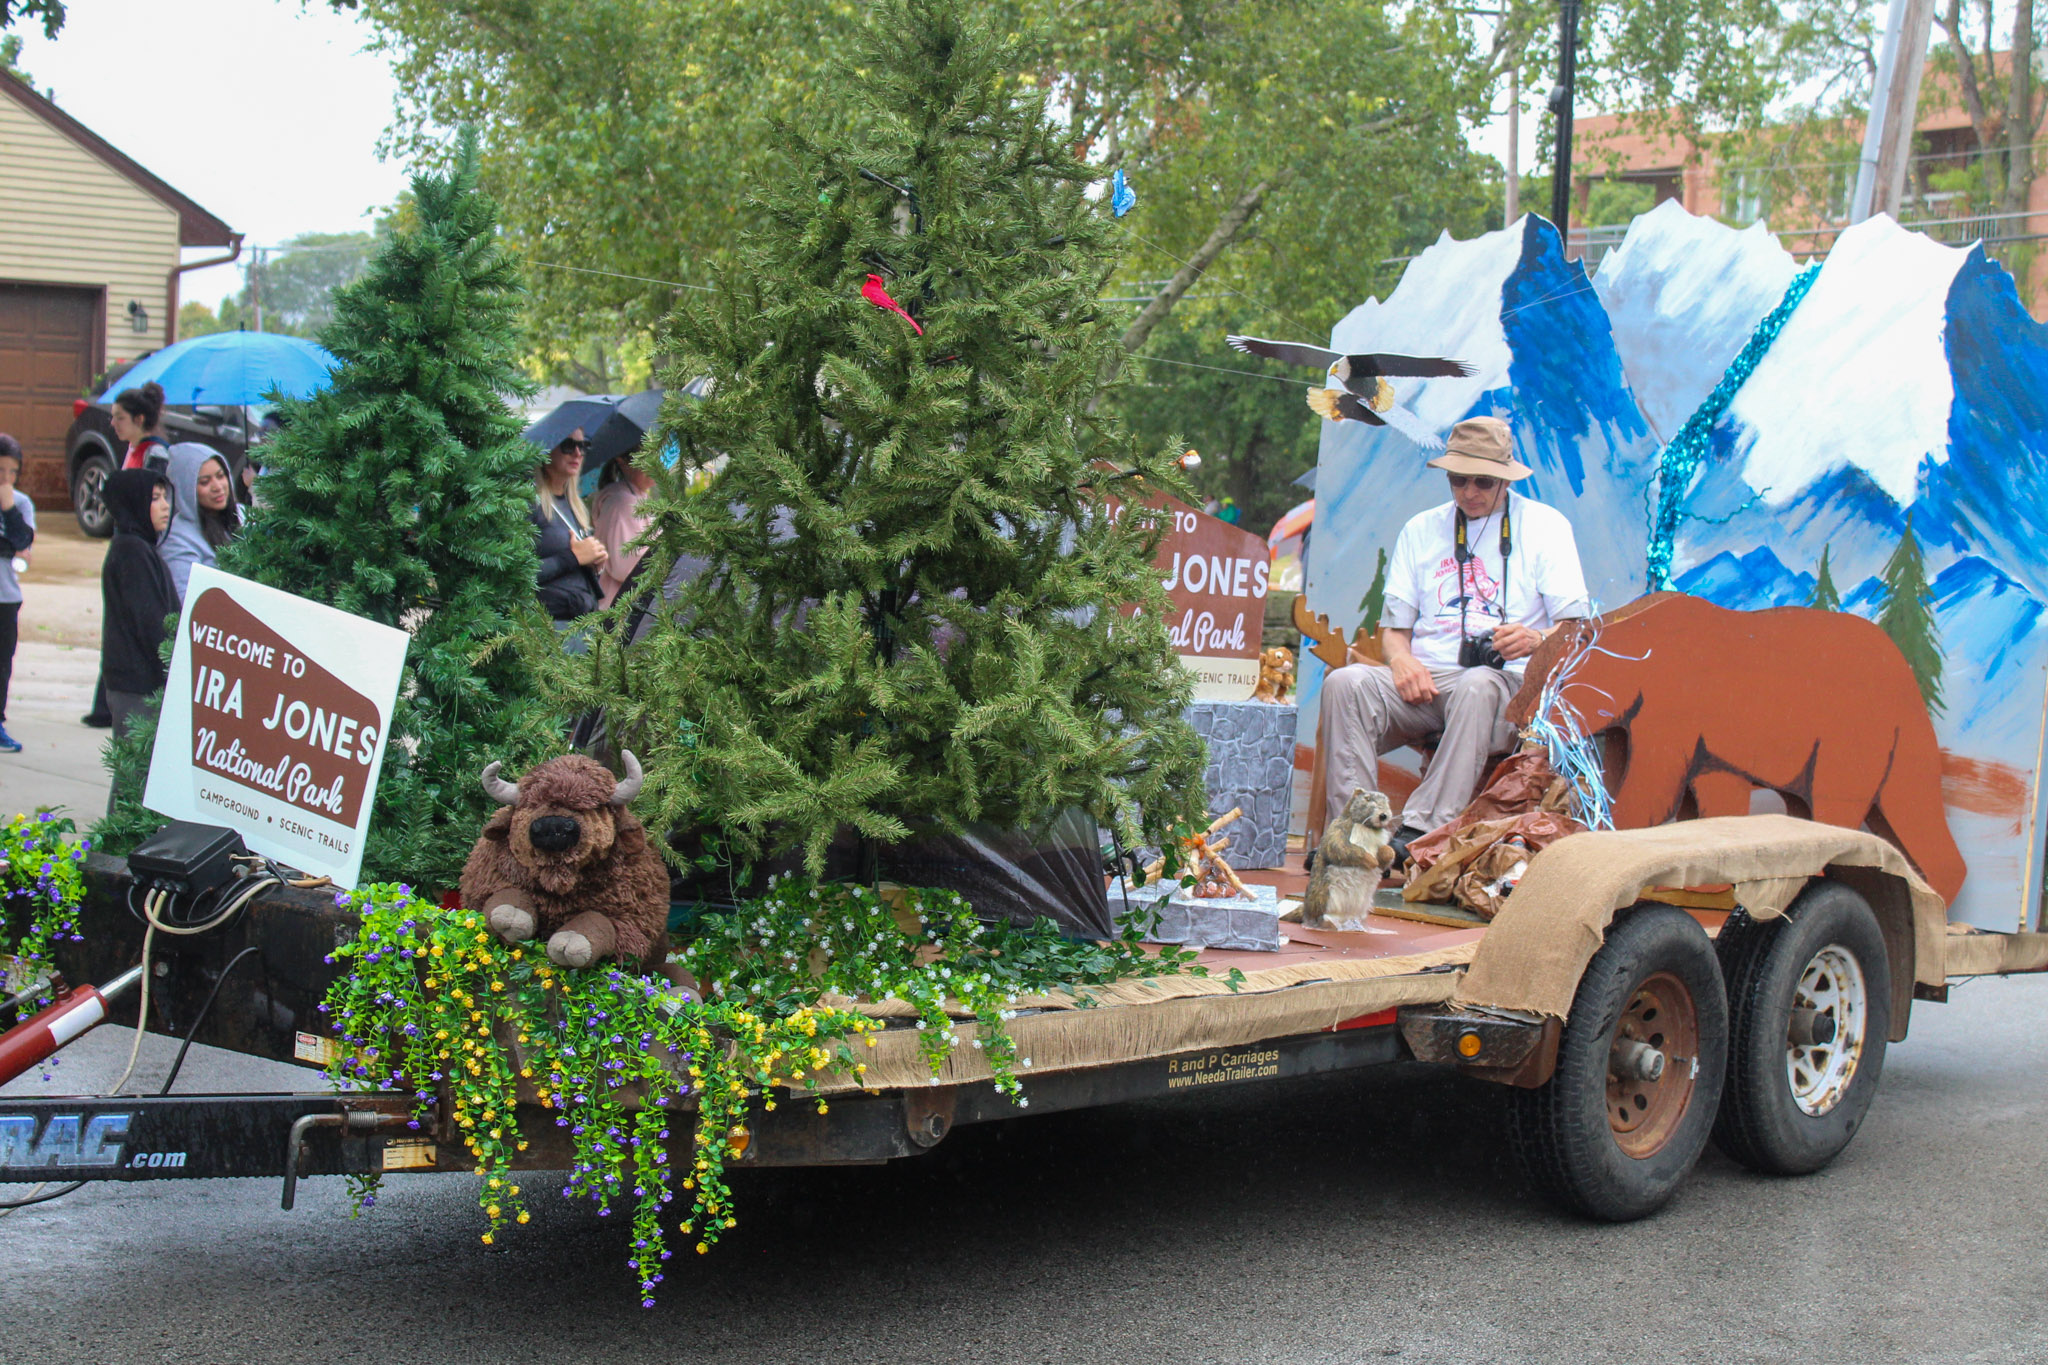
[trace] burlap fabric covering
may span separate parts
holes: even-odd
[[[1910,916],[1912,980],[1935,987],[1945,982],[1946,907],[1893,846],[1871,834],[1772,814],[1693,820],[1636,830],[1585,833],[1560,841],[1537,856],[1483,940],[1454,998],[1461,1005],[1521,1010],[1561,1019],[1567,1015],[1585,966],[1597,952],[1615,912],[1638,902],[1642,888],[1734,884],[1736,901],[1757,919],[1778,916],[1811,878],[1833,870],[1871,901],[1882,923],[1889,912],[1905,910]]]

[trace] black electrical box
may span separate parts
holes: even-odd
[[[175,820],[144,841],[128,856],[128,869],[135,883],[146,890],[166,892],[190,901],[228,884],[235,877],[234,857],[248,855],[240,836],[230,829]]]

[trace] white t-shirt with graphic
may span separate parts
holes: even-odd
[[[1451,501],[1416,515],[1403,527],[1389,561],[1382,625],[1412,631],[1413,654],[1431,669],[1457,667],[1461,637],[1461,598],[1467,635],[1474,638],[1506,621],[1545,631],[1562,620],[1590,615],[1590,605],[1571,525],[1561,511],[1510,492],[1506,507],[1510,534],[1510,561],[1502,603],[1501,512],[1466,523],[1469,554],[1462,577],[1455,556],[1456,503]],[[1519,673],[1525,661],[1515,661],[1509,671]]]

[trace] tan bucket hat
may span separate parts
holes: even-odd
[[[1445,453],[1428,461],[1428,466],[1456,474],[1497,477],[1511,482],[1529,477],[1534,471],[1514,458],[1512,434],[1506,421],[1493,417],[1474,417],[1458,422],[1447,439]]]

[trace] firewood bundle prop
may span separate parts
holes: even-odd
[[[1181,841],[1195,883],[1191,895],[1200,898],[1238,897],[1251,898],[1252,894],[1221,854],[1230,842],[1228,837],[1218,838],[1219,833],[1243,815],[1240,807],[1234,807],[1211,823],[1205,831]],[[1145,882],[1155,881],[1163,874],[1164,858],[1145,867]]]

